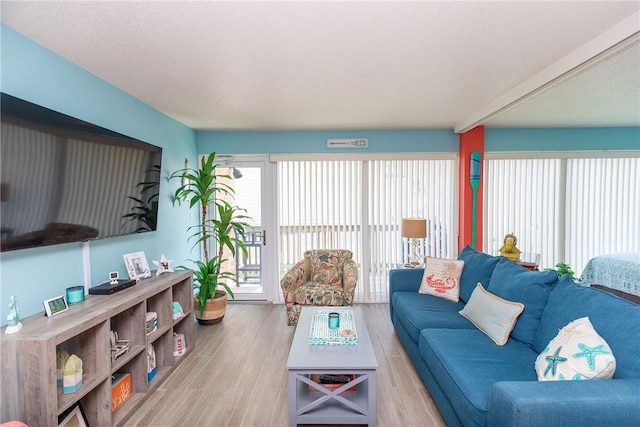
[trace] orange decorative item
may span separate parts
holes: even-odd
[[[117,373],[112,376],[112,389],[111,394],[112,398],[112,402],[111,406],[113,412],[117,409],[128,400],[131,395],[131,377],[129,373]]]

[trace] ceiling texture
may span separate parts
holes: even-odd
[[[448,128],[460,133],[482,124],[489,127],[640,126],[640,1],[498,1],[388,1],[382,2],[246,1],[1,1],[0,17],[2,23],[187,126],[202,130],[272,130],[413,129]]]

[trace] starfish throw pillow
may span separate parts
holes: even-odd
[[[447,299],[456,302],[459,300],[460,286],[460,278],[465,261],[425,257],[425,268],[421,284],[418,292],[424,294],[428,294]]]
[[[608,344],[595,330],[588,317],[584,317],[571,322],[561,329],[556,337],[551,340],[545,349],[538,356],[535,363],[535,367],[539,381],[561,380],[611,379],[616,369],[616,360]]]

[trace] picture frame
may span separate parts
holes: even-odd
[[[130,279],[140,280],[146,278],[151,277],[151,272],[149,268],[145,253],[142,251],[133,253],[125,254],[123,256],[127,271]]]
[[[89,424],[80,403],[78,403],[72,407],[72,408],[61,415],[58,422],[58,427],[89,427]],[[63,419],[60,421],[61,417]]]
[[[50,317],[68,310],[68,304],[64,295],[59,295],[59,296],[43,301],[46,316]]]

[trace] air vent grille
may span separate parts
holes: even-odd
[[[364,139],[360,138],[361,139],[327,139],[327,148],[368,148],[368,139]]]

